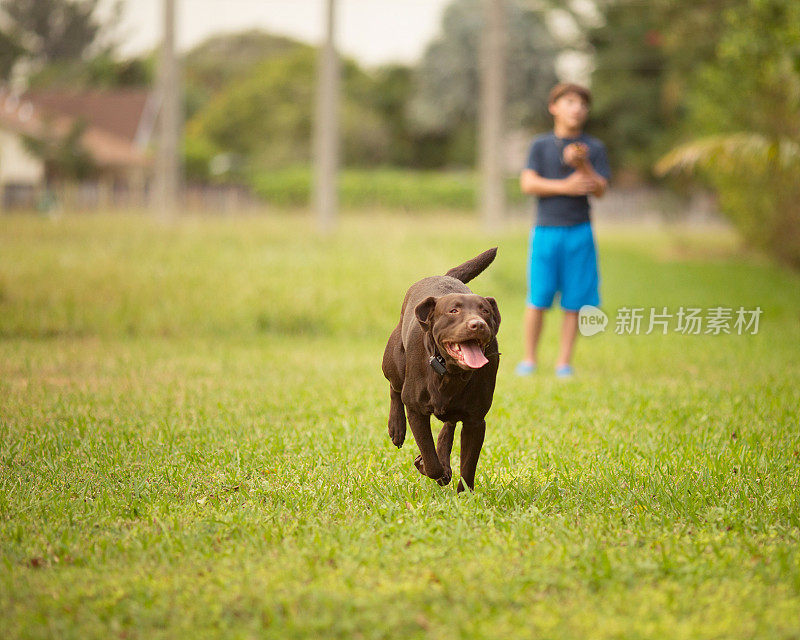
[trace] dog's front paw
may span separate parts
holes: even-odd
[[[452,478],[452,473],[451,469],[444,468],[444,474],[439,478],[435,481],[441,486],[446,486],[451,482]]]
[[[432,478],[441,486],[446,486],[452,481],[452,469],[444,467],[440,476]],[[431,474],[427,473],[421,454],[415,458],[414,463],[415,466],[419,472],[427,477],[431,477]]]
[[[393,444],[397,447],[401,448],[405,439],[407,426],[406,417],[401,405],[392,404],[390,411],[388,422],[388,432]]]
[[[388,431],[392,442],[397,448],[401,448],[404,442],[406,433],[406,426],[405,419],[401,422],[389,420]]]

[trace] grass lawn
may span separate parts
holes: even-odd
[[[520,355],[527,228],[521,223],[489,238],[469,218],[349,215],[331,239],[319,239],[307,217],[187,218],[168,228],[136,216],[0,217],[0,635],[9,638],[625,638],[800,638],[800,276],[738,251],[735,239],[717,232],[600,229],[603,306],[611,319],[607,332],[579,341],[574,381],[558,381],[553,374],[559,319],[556,311],[545,330],[541,372],[525,380],[512,375]],[[415,472],[413,437],[398,451],[387,436],[388,385],[379,371],[385,341],[396,322],[405,289],[419,277],[438,274],[494,244],[501,248],[496,263],[471,285],[476,292],[497,297],[503,317],[499,338],[503,356],[474,494],[456,494],[457,479],[444,489]],[[763,308],[757,335],[617,335],[613,327],[619,307]]]

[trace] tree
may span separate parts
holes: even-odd
[[[182,56],[181,65],[184,83],[184,116],[188,125],[185,138],[184,159],[187,178],[202,180],[209,178],[209,163],[217,155],[217,172],[239,175],[245,162],[251,162],[255,153],[240,142],[220,139],[221,123],[217,123],[218,105],[233,100],[233,92],[257,72],[259,67],[273,61],[281,65],[280,59],[303,50],[311,55],[312,47],[291,39],[257,30],[250,30],[244,32],[214,36],[205,40]],[[254,112],[244,118],[258,118],[258,114]]]
[[[447,163],[450,136],[445,132],[422,130],[412,122],[409,116],[409,106],[415,91],[414,68],[394,64],[381,67],[352,80],[348,85],[348,95],[378,115],[387,131],[390,142],[383,154],[383,162],[393,165],[428,169],[440,167]]]
[[[24,47],[21,45],[13,35],[0,31],[0,79],[7,81],[11,78],[12,71],[17,61],[25,51]]]
[[[102,0],[3,0],[0,7],[9,24],[7,33],[21,44],[30,58],[42,64],[61,61],[81,59],[103,47],[112,47],[111,41],[102,42],[111,27],[119,18],[121,10],[121,0],[116,0],[112,5],[111,18],[104,24],[97,15],[97,9]]]
[[[697,88],[697,69],[713,60],[725,25],[719,17],[740,0],[709,0],[703,3],[692,0],[603,0],[598,4],[603,16],[603,22],[587,31],[594,54],[592,127],[607,145],[612,166],[630,171],[642,178],[652,178],[653,162],[675,144],[687,127],[687,99]]]
[[[419,66],[416,81],[416,96],[411,105],[411,116],[421,131],[451,134],[451,158],[456,161],[471,164],[474,158],[474,131],[477,114],[480,80],[478,51],[483,21],[480,0],[455,0],[444,12],[441,35],[429,45]],[[508,27],[506,85],[508,127],[515,128],[549,125],[546,108],[548,92],[556,81],[555,66],[557,46],[545,27],[543,12],[523,9],[518,3],[508,2]]]
[[[267,60],[301,49],[311,48],[287,37],[279,36],[254,29],[238,33],[213,36],[198,44],[184,55],[182,64],[186,77],[212,92],[219,90],[228,82],[248,74],[252,67]]]
[[[123,87],[145,87],[153,84],[155,75],[155,58],[152,54],[145,57],[120,60],[108,53],[101,53],[87,60],[54,62],[49,64],[30,74],[27,80],[28,88],[107,89]]]
[[[96,166],[91,156],[82,143],[82,139],[87,126],[84,120],[76,120],[65,135],[59,135],[54,132],[54,128],[50,122],[45,122],[45,129],[42,136],[36,137],[25,136],[23,140],[28,149],[44,162],[46,178],[48,183],[54,180],[83,180],[93,175],[96,170]]]
[[[718,193],[721,207],[751,244],[796,267],[800,266],[800,5],[791,0],[739,0],[721,15],[722,32],[710,61],[698,66],[689,86],[687,120],[693,131],[704,134],[676,148],[659,162],[656,170],[662,174],[679,170],[693,171],[704,177]]]
[[[268,60],[283,56],[301,49],[311,50],[311,47],[285,37],[277,36],[257,30],[251,30],[239,33],[214,36],[203,41],[185,54],[181,61],[186,94],[186,116],[188,120],[206,106],[215,94],[223,90],[232,82],[240,80],[250,74],[254,67]]]
[[[611,164],[616,168],[622,167],[644,176],[650,176],[654,160],[669,147],[663,139],[668,128],[676,119],[676,105],[670,91],[668,60],[664,47],[663,23],[651,4],[630,0],[612,2],[605,9],[603,24],[589,31],[590,42],[595,52],[592,79],[593,98],[592,115],[592,131],[606,143]]]
[[[232,82],[186,125],[189,138],[204,138],[219,152],[225,152],[241,158],[248,169],[274,168],[309,162],[310,151],[317,57],[313,49],[301,48],[289,54],[266,61],[253,67],[248,74]],[[379,112],[371,107],[364,97],[370,78],[351,61],[344,60],[342,69],[343,93],[341,124],[344,161],[350,164],[377,164],[387,161],[389,147],[389,133]]]

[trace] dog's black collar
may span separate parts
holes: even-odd
[[[424,340],[427,352],[434,354],[429,357],[429,365],[439,377],[443,377],[447,372],[446,361],[439,351],[434,339],[430,333],[426,333]]]
[[[444,376],[447,371],[446,362],[443,356],[435,349],[435,354],[429,358],[429,364],[434,371],[436,373],[440,376]]]

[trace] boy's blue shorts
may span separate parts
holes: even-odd
[[[591,223],[587,222],[572,226],[537,226],[532,229],[530,235],[527,306],[539,308],[551,308],[556,291],[561,293],[560,304],[563,309],[576,312],[584,305],[599,306],[597,255]]]

